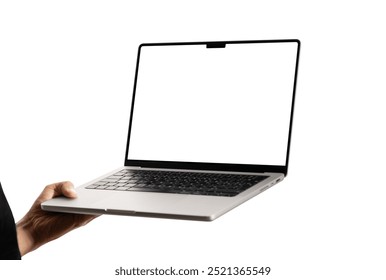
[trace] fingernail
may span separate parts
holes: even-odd
[[[71,195],[76,196],[77,194],[75,190],[73,189],[69,189],[68,191]]]

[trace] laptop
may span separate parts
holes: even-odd
[[[232,41],[164,43],[148,43],[139,45],[132,99],[127,144],[123,166],[77,188],[78,198],[72,199],[60,197],[44,202],[41,206],[42,210],[86,214],[106,214],[211,221],[283,180],[287,174],[300,43],[298,39],[281,40]]]

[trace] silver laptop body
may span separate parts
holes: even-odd
[[[300,40],[285,40],[231,41],[140,44],[138,53],[124,166],[77,188],[78,198],[72,199],[60,197],[42,203],[42,210],[73,213],[122,215],[211,221],[281,181],[287,175],[294,102],[300,46]],[[259,176],[259,180],[237,193],[215,193],[213,183],[200,187],[200,191],[163,191],[168,184],[162,180],[163,187],[159,190],[145,191],[119,176],[126,174],[151,174],[153,187],[157,187],[157,176],[152,175],[159,171],[177,176],[182,175],[207,177],[214,176],[227,176],[239,178]],[[117,182],[112,182],[114,178],[122,178]]]

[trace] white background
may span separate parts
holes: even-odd
[[[381,1],[325,1],[321,4],[310,1],[87,1],[0,1],[0,177],[16,220],[20,219],[46,184],[62,180],[72,180],[77,186],[123,164],[129,113],[126,109],[131,96],[137,45],[142,42],[299,38],[302,44],[289,173],[285,181],[211,223],[108,216],[104,216],[24,257],[21,263],[0,263],[1,279],[70,279],[117,279],[113,270],[120,267],[175,267],[204,269],[209,266],[271,266],[272,272],[266,279],[385,279],[384,263],[386,250],[384,169],[385,163],[385,83],[386,47],[384,7]],[[144,276],[130,279],[149,279]],[[207,279],[202,275],[193,279]]]

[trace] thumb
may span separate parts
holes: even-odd
[[[63,182],[62,182],[51,184],[45,187],[43,191],[40,195],[37,200],[40,203],[59,196],[64,196],[70,198],[76,198],[77,196],[72,183],[67,181]]]
[[[61,195],[62,193],[65,197],[72,198],[76,198],[77,196],[77,194],[72,183],[70,182],[64,182],[61,187]]]

